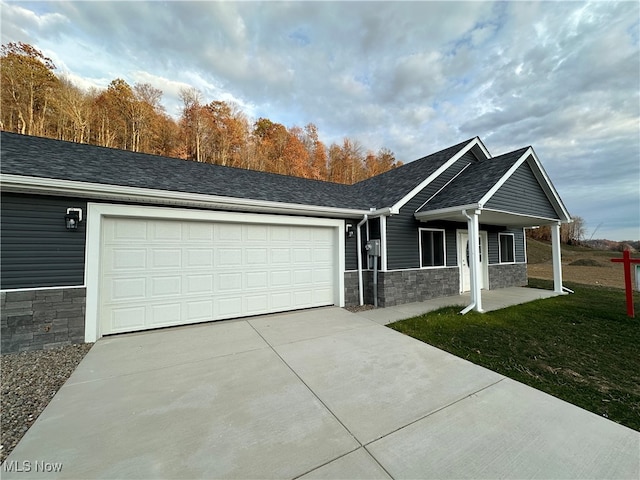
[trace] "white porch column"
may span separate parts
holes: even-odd
[[[469,249],[470,256],[469,260],[470,266],[471,300],[475,303],[474,310],[478,312],[482,312],[482,303],[480,283],[480,278],[481,272],[479,254],[480,245],[479,240],[479,223],[478,219],[479,211],[475,210],[468,221],[468,227]]]
[[[563,293],[562,276],[561,251],[560,232],[560,222],[551,225],[552,254],[554,284],[554,292],[559,293]]]

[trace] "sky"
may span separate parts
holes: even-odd
[[[181,110],[180,89],[195,86],[206,101],[235,101],[252,120],[263,117],[290,127],[314,123],[327,146],[348,137],[375,151],[385,146],[405,163],[479,135],[493,156],[531,145],[571,214],[584,218],[587,238],[640,240],[640,1],[553,2],[205,2],[9,2],[0,0],[2,44],[20,41],[31,44],[53,59],[58,73],[84,88],[104,88],[116,77],[131,83],[149,83],[164,92],[163,103],[168,113],[178,119]]]

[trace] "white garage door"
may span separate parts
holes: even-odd
[[[334,304],[334,284],[336,277],[335,229],[325,227],[140,219],[105,217],[102,230],[100,300],[101,334],[125,332],[328,305]]]

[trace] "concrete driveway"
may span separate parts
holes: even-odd
[[[540,392],[403,335],[356,314],[337,308],[315,310],[185,327],[100,339],[10,456],[2,471],[3,478],[27,478],[38,476],[69,478],[436,478],[639,478],[640,434]]]

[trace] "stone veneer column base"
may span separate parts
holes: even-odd
[[[67,288],[0,292],[1,312],[1,353],[7,353],[47,349],[66,345],[84,343],[85,327],[85,311],[86,291],[84,287],[76,288]]]

